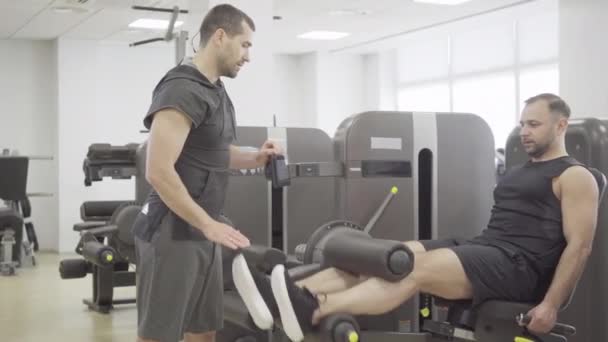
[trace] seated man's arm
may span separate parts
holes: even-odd
[[[563,230],[567,245],[561,256],[551,284],[542,303],[531,311],[532,321],[529,326],[531,330],[543,333],[548,332],[554,325],[560,306],[564,304],[573,290],[584,269],[587,260],[591,252],[597,222],[599,193],[596,180],[589,171],[582,167],[570,167],[559,177],[562,210]]]

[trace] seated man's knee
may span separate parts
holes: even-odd
[[[426,252],[426,250],[424,246],[421,242],[413,240],[411,241],[407,241],[403,243],[412,251],[412,252],[416,254],[419,253]]]

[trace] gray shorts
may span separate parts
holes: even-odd
[[[221,248],[210,241],[176,241],[171,238],[172,221],[173,215],[165,215],[156,231],[149,242],[135,238],[135,244],[137,256],[137,282],[138,337],[157,340],[163,342],[176,342],[182,339],[184,333],[202,333],[220,330],[223,326],[223,288]]]

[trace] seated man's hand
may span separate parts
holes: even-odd
[[[549,332],[554,326],[556,324],[558,309],[551,304],[543,302],[535,307],[526,314],[531,318],[531,320],[527,327],[531,331],[535,333],[544,334]]]

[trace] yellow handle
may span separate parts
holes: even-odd
[[[514,342],[534,342],[536,341],[527,338],[521,337],[517,336],[519,337],[515,337]]]

